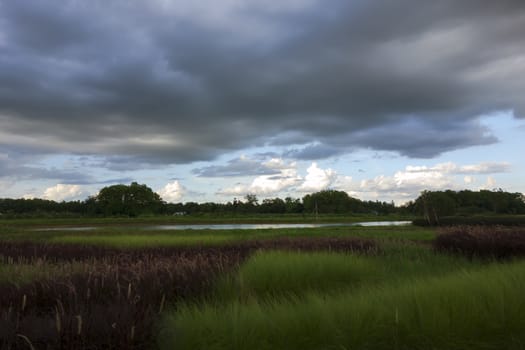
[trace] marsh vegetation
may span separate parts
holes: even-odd
[[[442,230],[412,226],[386,227],[329,227],[262,230],[209,230],[169,231],[145,230],[128,226],[102,227],[95,231],[34,231],[35,225],[2,226],[0,246],[0,349],[109,349],[113,348],[154,349],[317,349],[321,348],[372,349],[412,348],[457,349],[517,349],[525,347],[525,323],[522,318],[525,311],[525,265],[521,257],[525,254],[525,232],[518,228],[486,227],[458,227]]]

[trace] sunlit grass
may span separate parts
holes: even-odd
[[[469,270],[460,270],[439,276],[413,279],[404,283],[389,283],[345,291],[328,297],[326,293],[310,292],[295,298],[251,299],[231,301],[224,304],[194,305],[187,306],[169,315],[165,320],[161,340],[162,348],[199,349],[521,349],[525,344],[525,322],[523,318],[525,311],[525,262],[510,264],[494,264]]]
[[[437,276],[446,274],[459,269],[473,269],[487,263],[458,256],[449,256],[436,253],[429,247],[404,241],[387,241],[381,243],[379,251],[368,254],[352,254],[346,253],[322,252],[259,251],[237,270],[234,275],[225,276],[218,284],[216,300],[241,298],[239,299],[293,295],[297,296],[313,290],[332,293],[341,289],[390,283],[405,283],[411,280],[429,276]]]
[[[324,252],[295,252],[272,251],[255,253],[233,276],[226,276],[219,282],[218,291],[219,298],[259,298],[290,295],[295,296],[310,290],[317,290],[332,291],[357,285],[365,282],[377,281],[383,277],[383,269],[374,261],[361,256],[348,254]]]

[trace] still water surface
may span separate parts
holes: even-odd
[[[340,223],[320,223],[316,224],[306,223],[280,224],[199,224],[177,225],[169,225],[165,224],[145,226],[137,226],[136,229],[149,230],[216,230],[231,230],[240,229],[244,230],[257,229],[272,229],[295,228],[311,228],[343,226],[394,226],[407,225],[411,224],[411,221],[374,221],[372,222]],[[102,227],[87,226],[83,227],[51,227],[36,229],[39,231],[88,231],[95,230]]]

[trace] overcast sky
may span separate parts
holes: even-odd
[[[226,0],[220,1],[140,0],[0,0],[0,197],[40,197],[58,200],[83,199],[107,185],[135,181],[149,185],[168,201],[226,201],[252,193],[261,197],[298,197],[323,189],[343,190],[358,198],[402,202],[415,198],[422,189],[501,189],[524,193],[525,164],[525,0],[451,0],[429,1],[407,0],[318,0]]]

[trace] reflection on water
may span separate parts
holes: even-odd
[[[87,226],[85,227],[50,227],[34,229],[34,231],[90,231],[95,230],[98,228],[96,227]]]
[[[213,224],[205,225],[207,224],[199,225],[158,225],[145,227],[144,229],[161,230],[186,230],[190,229],[201,230],[205,229],[216,230],[226,230],[241,229],[245,230],[256,229],[272,229],[295,228],[314,228],[323,227],[346,226],[380,226],[403,225],[411,224],[411,221],[382,221],[380,222],[368,222],[346,223],[326,223],[312,224],[308,223],[286,224]]]
[[[411,221],[376,221],[372,222],[340,223],[323,223],[315,224],[305,223],[283,224],[200,224],[178,225],[169,225],[165,224],[161,225],[145,226],[137,226],[136,229],[151,230],[224,230],[233,230],[238,229],[242,230],[259,229],[272,229],[295,228],[310,228],[344,226],[392,226],[407,225],[411,224]],[[85,226],[87,227],[51,227],[36,229],[39,231],[87,231],[96,230],[98,227]]]

